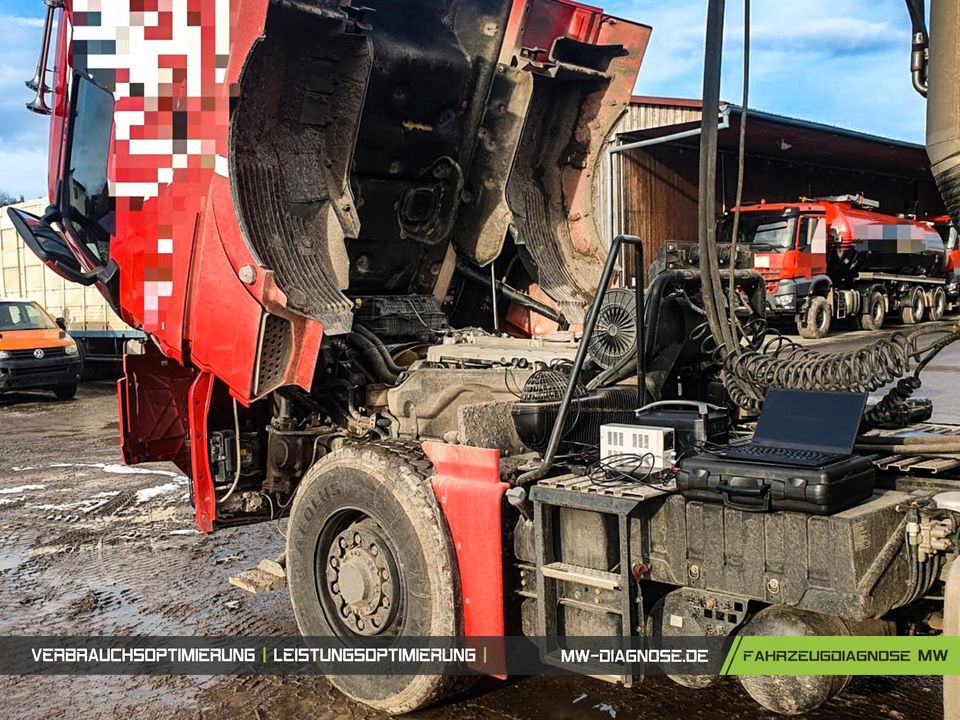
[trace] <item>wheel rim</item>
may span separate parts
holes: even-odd
[[[917,291],[914,296],[914,313],[919,321],[920,317],[925,309],[925,299],[923,295],[922,291]]]
[[[820,308],[817,312],[815,318],[816,326],[820,331],[824,331],[826,328],[826,313],[824,309]]]
[[[396,544],[388,530],[374,518],[358,509],[341,511],[327,520],[319,537],[315,565],[315,579],[318,597],[329,625],[338,637],[393,636],[401,634],[403,623],[402,600],[404,592],[404,582],[396,558]]]
[[[874,323],[879,325],[884,319],[884,309],[882,299],[874,302],[871,315]]]

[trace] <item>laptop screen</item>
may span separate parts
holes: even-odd
[[[767,391],[754,440],[756,444],[816,450],[841,454],[850,454],[853,448],[867,399],[865,393],[808,391],[771,389]]]

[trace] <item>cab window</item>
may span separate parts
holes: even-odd
[[[826,248],[826,222],[824,217],[806,216],[801,218],[800,222],[797,245],[797,249],[801,251],[825,252]]]
[[[64,218],[73,234],[89,250],[93,257],[105,264],[109,258],[110,237],[114,230],[115,214],[108,187],[107,171],[113,123],[114,101],[112,94],[101,88],[85,76],[76,73],[72,96],[72,110],[68,131],[69,145],[65,176],[63,180],[61,204]]]

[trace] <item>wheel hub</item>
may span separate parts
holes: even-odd
[[[391,551],[378,525],[368,517],[351,524],[336,536],[328,549],[326,578],[328,590],[336,605],[342,619],[351,630],[362,635],[372,636],[383,632],[393,618],[399,591],[399,574]]]

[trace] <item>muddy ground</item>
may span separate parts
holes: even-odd
[[[297,633],[287,597],[282,591],[252,597],[227,584],[227,576],[283,550],[282,527],[274,523],[224,530],[208,537],[195,534],[185,479],[171,465],[125,468],[119,464],[115,399],[110,382],[84,385],[74,402],[58,402],[43,394],[0,396],[0,635],[43,634],[271,635]],[[381,717],[377,713],[344,699],[321,678],[231,677],[0,677],[0,718],[251,718],[314,718],[344,720]],[[423,718],[559,719],[594,720],[634,718],[774,718],[758,708],[732,679],[705,690],[687,690],[658,677],[629,690],[587,678],[554,677],[485,682],[465,696],[416,716]],[[942,716],[939,678],[867,678],[853,681],[845,693],[808,718],[937,718]],[[930,375],[929,392],[941,398],[956,387],[960,350],[940,357]],[[938,420],[959,420],[956,400],[942,402]]]

